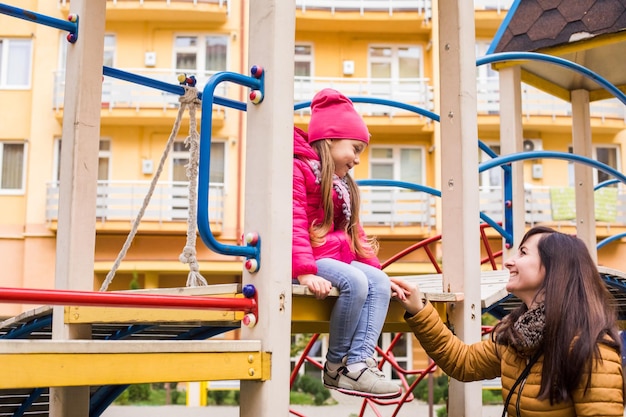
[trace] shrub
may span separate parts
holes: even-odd
[[[313,401],[316,405],[320,405],[325,403],[331,396],[330,391],[326,388],[324,386],[322,382],[319,378],[313,378],[305,374],[306,375],[299,376],[293,384],[292,391],[302,392],[308,394],[313,397]]]

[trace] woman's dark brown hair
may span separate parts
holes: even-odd
[[[545,305],[545,326],[543,342],[544,358],[539,399],[549,399],[551,403],[566,401],[582,383],[589,388],[594,361],[601,360],[598,343],[603,343],[621,352],[621,340],[618,333],[617,315],[613,298],[602,280],[594,262],[584,242],[576,237],[558,232],[546,227],[538,226],[529,230],[521,241],[520,248],[530,236],[541,234],[538,244],[538,250],[541,262],[545,269],[545,279],[537,294],[543,294],[543,301]],[[499,342],[507,342],[507,332],[512,331],[512,325],[528,308],[523,304],[503,320],[501,329],[495,329]]]

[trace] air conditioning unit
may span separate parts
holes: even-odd
[[[527,152],[530,151],[539,151],[543,150],[542,141],[541,139],[525,139],[523,142],[523,151]]]

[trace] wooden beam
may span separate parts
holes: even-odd
[[[0,343],[0,364],[4,374],[12,377],[0,379],[0,389],[11,388],[31,388],[44,386],[57,387],[148,383],[174,381],[229,380],[251,380],[264,381],[270,378],[270,353],[260,351],[261,341],[152,341],[97,341],[71,340],[67,341],[39,340],[11,340]]]

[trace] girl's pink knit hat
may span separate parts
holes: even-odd
[[[335,90],[327,88],[322,90],[315,95],[311,103],[311,115],[308,132],[309,143],[324,139],[353,139],[369,143],[370,135],[366,125],[361,117],[354,108],[352,101],[342,94]]]

